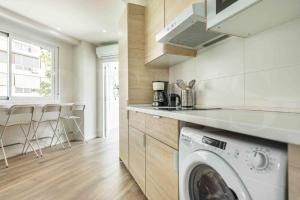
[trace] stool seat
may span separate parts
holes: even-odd
[[[72,121],[74,123],[77,130],[80,134],[83,139],[83,141],[87,143],[87,141],[86,141],[83,133],[80,127],[81,127],[81,120],[80,116],[73,115],[75,114],[73,113],[79,111],[84,113],[85,107],[85,105],[83,104],[74,104],[70,106],[67,107],[69,108],[68,111],[69,111],[67,115],[60,116],[60,118],[62,122],[63,130],[65,134],[67,136],[65,126],[63,121],[67,120],[68,121]],[[59,136],[60,137],[62,134]]]
[[[80,119],[80,117],[76,116],[61,116],[62,119],[68,119],[66,120],[73,119]]]
[[[3,137],[6,131],[7,127],[12,126],[19,126],[25,138],[25,142],[23,147],[23,151],[24,149],[27,143],[28,143],[28,148],[30,147],[34,152],[37,157],[39,157],[38,153],[36,151],[31,143],[31,141],[28,137],[31,128],[33,115],[34,110],[34,106],[26,105],[16,105],[9,108],[7,118],[5,122],[0,122],[0,127],[2,127],[2,129],[0,133],[0,143],[3,154],[6,167],[8,167],[8,163],[3,143]],[[28,126],[27,130],[22,126],[27,125],[29,125]],[[24,120],[20,120],[20,115],[22,115],[22,119],[24,116]]]
[[[32,121],[36,123],[37,122],[43,123],[44,122],[54,121],[54,122],[58,120],[56,119],[41,119],[43,120],[36,119],[32,119]]]
[[[55,136],[65,150],[65,146],[60,138],[57,133],[59,122],[60,117],[62,108],[61,105],[57,104],[47,104],[42,107],[41,115],[40,116],[36,116],[32,119],[33,125],[34,134],[32,136],[31,140],[35,139],[38,145],[41,157],[43,154],[41,148],[38,142],[38,138],[37,134],[41,124],[43,123],[47,123],[51,129],[53,133],[50,145],[51,148],[53,140],[55,138]],[[28,145],[27,147],[24,152],[26,153],[28,149]],[[69,140],[67,139],[67,140],[70,146]],[[36,125],[36,128],[34,128],[34,125]],[[54,125],[53,123],[54,121]]]
[[[17,122],[8,122],[7,124],[3,123],[0,123],[0,127],[7,127],[19,125],[27,125],[30,123],[26,122],[21,122],[15,121]]]

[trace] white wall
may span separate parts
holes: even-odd
[[[85,104],[86,106],[85,114],[84,119],[84,132],[86,139],[89,139],[97,137],[97,105],[96,101],[97,97],[97,90],[96,86],[97,82],[96,79],[97,75],[96,72],[97,64],[96,51],[96,47],[89,43],[85,42],[81,42],[80,44],[74,47],[73,58],[74,58],[73,85],[73,98],[74,102],[79,103]]]
[[[86,42],[81,42],[79,46],[74,46],[59,40],[14,23],[0,18],[0,30],[16,34],[35,41],[55,46],[59,48],[59,89],[60,91],[59,102],[73,102],[86,104],[86,109],[84,119],[84,130],[86,139],[90,139],[97,136],[96,123],[96,67],[96,47]],[[23,143],[25,141],[23,136],[19,129],[15,127],[9,128],[4,136],[4,145],[19,143]],[[20,145],[6,148],[8,156],[12,156],[20,153],[22,146]],[[44,126],[39,133],[39,137],[47,137],[52,136],[52,133],[48,126]],[[1,101],[0,103],[9,103]],[[0,154],[0,159],[2,158],[2,154]]]
[[[170,82],[174,82],[178,79],[182,78],[186,81],[193,79],[197,80],[196,90],[197,98],[197,105],[210,106],[251,107],[275,110],[300,111],[300,26],[300,19],[298,19],[274,28],[246,39],[233,37],[204,50],[199,50],[197,57],[180,64],[174,66],[170,68]]]
[[[73,46],[71,45],[51,37],[47,36],[25,27],[19,25],[9,21],[5,19],[0,18],[0,30],[3,31],[9,32],[28,39],[39,42],[52,45],[59,47],[59,86],[60,93],[59,100],[62,102],[73,102]],[[13,127],[8,129],[3,139],[4,141],[4,145],[12,144],[17,143],[24,143],[24,138],[22,134],[18,128]],[[40,137],[47,136],[52,136],[51,129],[44,129],[44,131],[40,132]],[[1,101],[0,103],[8,103],[8,101]],[[4,118],[3,114],[0,114],[2,117],[0,120]]]
[[[116,61],[118,58],[118,44],[114,44],[110,45],[102,46],[96,48],[97,56],[97,134],[100,138],[104,136],[104,93],[103,89],[104,81],[103,79],[104,73],[103,63],[105,62],[112,61]]]
[[[0,31],[8,32],[25,38],[34,41],[54,46],[59,47],[59,62],[60,92],[60,97],[59,97],[62,102],[68,102],[72,101],[73,92],[72,89],[73,55],[73,46],[67,43],[57,39],[37,32],[33,30],[2,18],[0,18]]]
[[[103,137],[104,133],[103,131],[104,121],[104,113],[103,102],[104,104],[103,83],[104,85],[103,76],[104,71],[103,68],[103,62],[98,57],[97,64],[97,134],[99,137]]]

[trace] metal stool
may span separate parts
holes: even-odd
[[[32,140],[35,139],[38,145],[39,150],[41,157],[43,154],[40,145],[39,145],[37,133],[39,127],[41,123],[45,123],[45,122],[49,124],[53,132],[53,134],[51,142],[51,144],[54,137],[57,137],[59,141],[63,148],[65,148],[64,144],[63,143],[58,136],[56,132],[57,132],[57,130],[61,113],[61,106],[57,104],[46,104],[46,105],[42,107],[41,117],[40,115],[39,119],[33,119],[33,122],[37,124],[36,129],[32,128],[34,129],[34,133],[32,137]],[[25,151],[26,153],[28,149],[28,145]],[[50,122],[54,122],[55,125],[53,126],[54,125]],[[53,115],[55,116],[51,116],[51,114]]]
[[[71,112],[72,112],[72,108],[73,104],[69,105],[63,105],[62,107],[61,116],[60,114],[59,121],[59,122],[62,128],[63,132],[61,130],[60,132],[55,143],[55,147],[56,146],[58,142],[62,135],[65,135],[65,137],[70,148],[71,148],[71,144],[68,137],[66,129],[64,123],[62,119],[65,117],[70,116]],[[62,109],[64,108],[69,108],[65,111],[67,111],[67,114],[63,116],[62,116],[64,112],[62,112],[66,109]],[[50,146],[51,148],[52,146],[53,141],[54,143],[54,135],[51,141]]]
[[[74,112],[79,111],[80,111],[84,112],[85,108],[85,105],[79,104],[75,104],[71,106],[70,105],[70,110],[69,115],[63,116],[60,117],[60,118],[62,122],[64,133],[66,136],[66,132],[65,127],[63,121],[63,120],[67,120],[68,121],[72,120],[76,126],[76,127],[78,131],[82,137],[84,142],[87,143],[87,141],[86,141],[83,133],[80,127],[82,122],[80,117],[74,115]],[[60,137],[62,134],[59,136]],[[79,124],[78,122],[79,120]]]
[[[32,122],[34,109],[34,106],[20,105],[17,106],[13,106],[9,108],[7,114],[8,116],[6,121],[4,124],[0,124],[1,127],[3,127],[0,137],[0,142],[2,150],[4,155],[5,163],[6,167],[8,167],[8,163],[5,151],[3,144],[3,136],[7,128],[7,127],[14,126],[19,126],[22,131],[25,137],[25,141],[23,149],[28,142],[28,147],[31,147],[37,157],[39,157],[33,146],[28,138]],[[16,117],[18,116],[22,117],[22,120],[18,121],[12,121],[12,117],[18,118]],[[27,132],[24,128],[23,125],[27,125],[29,126]]]

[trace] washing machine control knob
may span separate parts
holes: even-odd
[[[251,166],[257,170],[263,170],[267,168],[269,163],[269,161],[268,157],[264,152],[260,151],[253,151],[249,156],[249,160],[251,164]]]

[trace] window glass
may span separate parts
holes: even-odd
[[[4,35],[5,34],[0,34],[0,97],[7,97],[8,95],[8,36]]]
[[[12,96],[19,96],[42,97],[50,97],[53,93],[53,75],[52,77],[54,67],[53,56],[53,50],[44,48],[30,43],[15,39],[12,39],[12,53],[11,57],[12,67]]]
[[[195,167],[192,171],[190,175],[189,184],[189,195],[191,200],[238,200],[238,199],[235,193],[230,189],[222,178],[214,169],[207,165],[202,164]]]

